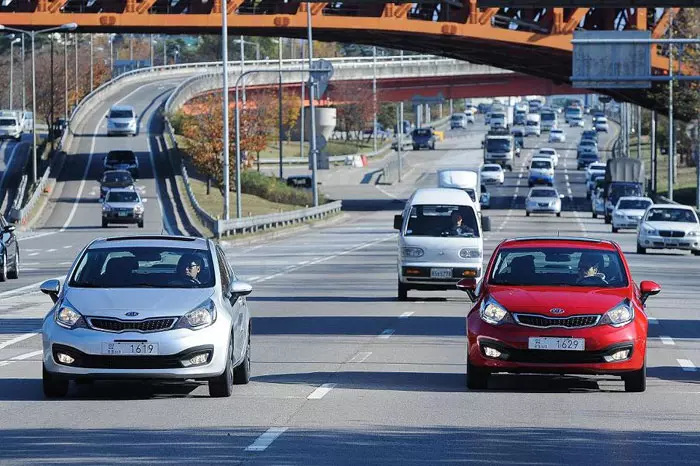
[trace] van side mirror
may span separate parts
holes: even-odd
[[[648,297],[653,296],[661,292],[661,287],[656,282],[650,281],[643,281],[640,283],[641,299],[642,303],[645,303]]]
[[[464,278],[459,281],[456,286],[460,290],[466,292],[469,296],[472,302],[476,301],[477,297],[476,295],[477,281],[475,278]]]
[[[403,220],[403,219],[402,215],[395,215],[394,218],[394,222],[393,226],[395,230],[400,230],[402,226]]]

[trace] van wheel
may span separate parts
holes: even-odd
[[[637,254],[646,254],[646,248],[643,247],[638,244],[636,250]]]
[[[397,297],[399,301],[407,301],[408,297],[408,287],[404,284],[399,281],[398,282],[398,290]]]

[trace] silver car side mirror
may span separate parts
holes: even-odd
[[[230,291],[233,296],[246,296],[251,293],[253,289],[251,285],[247,283],[240,281],[235,281],[231,283]]]
[[[40,285],[40,290],[45,294],[49,295],[54,303],[57,303],[58,297],[60,290],[60,284],[59,280],[52,279],[44,282]]]

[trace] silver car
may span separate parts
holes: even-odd
[[[136,136],[138,129],[138,124],[137,120],[138,116],[133,107],[124,105],[116,105],[111,107],[107,117],[107,136],[118,135],[129,135]]]
[[[138,192],[130,187],[125,188],[113,188],[107,191],[105,195],[102,207],[102,227],[105,228],[111,223],[128,224],[137,224],[139,228],[144,228],[144,214],[145,208],[142,200]]]
[[[561,201],[564,197],[564,195],[560,195],[556,189],[551,187],[543,188],[536,187],[531,189],[526,199],[526,216],[530,216],[531,213],[552,213],[559,217],[561,216],[562,205]]]
[[[239,280],[229,265],[221,248],[211,241],[201,238],[170,236],[134,236],[94,240],[82,251],[70,270],[62,288],[58,280],[48,280],[41,285],[41,291],[50,296],[55,304],[44,319],[42,330],[43,356],[43,392],[48,397],[67,396],[70,381],[133,379],[199,380],[208,382],[209,394],[215,397],[230,397],[233,384],[247,384],[250,378],[250,345],[251,321],[246,299],[253,289],[250,285]]]

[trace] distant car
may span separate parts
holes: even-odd
[[[592,152],[585,152],[580,154],[577,158],[577,170],[581,170],[587,167],[592,164],[600,161],[599,153],[596,151]]]
[[[645,212],[653,203],[652,199],[645,197],[621,197],[613,210],[612,219],[612,232],[615,233],[622,229],[637,229],[642,218]]]
[[[48,398],[66,397],[71,381],[135,379],[147,382],[154,380],[174,382],[197,380],[207,383],[211,397],[230,397],[235,384],[247,384],[250,379],[251,316],[245,297],[252,292],[252,287],[238,279],[219,245],[208,239],[177,236],[114,237],[94,240],[82,251],[62,283],[55,279],[41,283],[40,290],[51,298],[53,305],[42,324],[42,382],[44,395]]]
[[[637,235],[637,253],[645,254],[648,249],[673,249],[690,250],[693,255],[700,256],[700,220],[692,207],[674,204],[656,204],[649,207],[642,218]]]
[[[551,148],[540,148],[538,153],[535,157],[539,158],[544,157],[551,159],[554,165],[554,169],[558,167],[559,155],[555,149]]]
[[[649,324],[644,308],[648,297],[658,294],[661,289],[657,283],[649,281],[634,282],[624,255],[618,243],[596,239],[542,236],[508,239],[498,244],[485,270],[483,281],[466,276],[456,286],[469,294],[473,307],[466,313],[467,343],[466,385],[471,390],[488,390],[491,374],[500,373],[590,374],[622,377],[625,392],[644,392],[646,388],[647,343]]]
[[[132,106],[124,105],[116,105],[111,107],[106,117],[107,119],[107,136],[120,135],[127,135],[136,136],[138,129],[138,116]]]
[[[463,113],[456,113],[451,116],[450,121],[450,129],[466,129],[468,122],[467,116]]]
[[[587,168],[586,173],[586,181],[590,181],[594,174],[598,174],[600,173],[604,174],[606,170],[606,163],[600,162],[590,164]]]
[[[0,117],[0,140],[5,139],[13,139],[20,142],[23,132],[23,126],[18,115],[14,112],[4,112]]]
[[[545,184],[549,186],[554,186],[554,164],[550,158],[533,158],[530,164],[528,179],[528,183],[529,187],[539,184]]]
[[[103,162],[103,167],[105,171],[112,170],[126,170],[130,172],[133,178],[137,179],[139,176],[139,162],[137,157],[133,151],[129,150],[115,150],[108,152],[108,153]]]
[[[137,191],[129,188],[116,188],[108,191],[105,197],[102,207],[102,227],[105,228],[111,223],[122,224],[137,224],[139,228],[144,228],[144,212],[145,210],[143,202]]]
[[[561,216],[562,203],[561,202],[564,196],[559,194],[555,188],[537,187],[533,187],[530,191],[526,199],[526,216],[530,216],[531,213],[549,213],[556,214],[557,218]]]
[[[599,117],[594,119],[593,123],[596,131],[599,132],[608,132],[609,127],[607,119],[604,117]]]
[[[480,173],[481,179],[483,183],[495,183],[504,184],[504,172],[502,167],[498,164],[484,164],[481,168]]]
[[[426,148],[431,150],[435,150],[436,137],[432,129],[428,128],[417,128],[412,133],[412,140],[413,150],[418,150],[422,148]]]
[[[15,279],[19,278],[20,268],[20,253],[18,239],[15,233],[15,226],[10,224],[5,220],[4,216],[0,215],[0,233],[3,237],[0,241],[0,251],[2,262],[0,265],[0,282],[8,279]]]
[[[586,198],[591,200],[593,193],[599,182],[603,182],[605,178],[605,172],[593,172],[590,179],[586,183],[587,194]]]
[[[594,140],[597,144],[599,137],[598,132],[594,129],[590,129],[592,130],[584,130],[581,134],[581,140],[590,139]]]
[[[598,153],[598,146],[596,141],[589,139],[582,139],[579,143],[577,147],[577,157],[581,157],[581,154],[588,153]]]
[[[120,188],[126,188],[135,189],[134,184],[134,180],[132,177],[130,172],[126,170],[109,170],[104,173],[100,180],[100,197],[102,200],[111,189]]]
[[[33,113],[28,111],[23,113],[22,117],[23,131],[27,132],[31,132],[33,129]]]
[[[566,142],[566,136],[563,130],[561,129],[555,128],[550,131],[549,140],[550,144],[556,142],[561,143]]]
[[[571,116],[570,118],[569,116],[569,126],[572,127],[584,127],[584,121],[582,117],[575,116]]]

